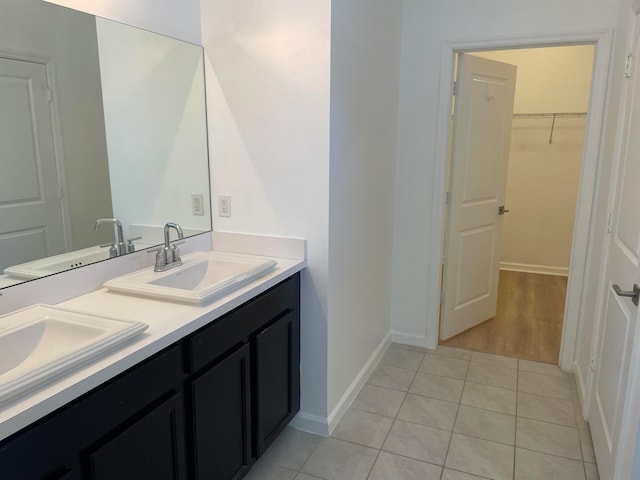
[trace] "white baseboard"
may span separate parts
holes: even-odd
[[[407,345],[431,349],[435,349],[438,343],[437,339],[430,338],[428,337],[394,331],[392,330],[390,335],[392,342]]]
[[[327,419],[325,418],[301,412],[299,412],[292,420],[289,424],[293,428],[310,433],[326,437],[329,437],[329,425]]]
[[[543,265],[527,264],[508,262],[500,262],[500,269],[502,270],[549,275],[568,276],[569,269],[565,267],[559,267]]]
[[[328,425],[328,432],[330,435],[346,412],[368,378],[377,366],[390,344],[390,336],[388,333],[376,348],[371,356],[339,401],[330,413],[327,419]]]

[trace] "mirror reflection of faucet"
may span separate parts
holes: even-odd
[[[115,225],[114,226],[115,243],[111,244],[99,245],[102,247],[110,247],[109,251],[110,253],[110,258],[123,255],[126,253],[126,245],[124,239],[122,224],[120,221],[115,218],[98,218],[95,223],[95,231],[98,231],[101,225],[106,223]]]
[[[181,265],[182,263],[179,250],[176,246],[183,243],[184,234],[182,228],[176,223],[170,222],[165,224],[164,229],[164,245],[147,250],[148,253],[156,252],[156,257],[154,271],[158,272],[162,272]],[[170,229],[175,229],[177,233],[178,239],[183,241],[170,241]]]

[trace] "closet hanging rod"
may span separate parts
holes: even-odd
[[[586,118],[588,112],[564,112],[560,113],[514,113],[512,118],[575,118]]]

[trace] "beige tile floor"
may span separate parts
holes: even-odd
[[[287,428],[257,463],[246,478],[250,480],[470,480],[486,479],[547,480],[599,480],[588,426],[579,413],[579,403],[573,377],[562,373],[557,366],[448,347],[427,350],[392,344],[331,436],[326,438]]]

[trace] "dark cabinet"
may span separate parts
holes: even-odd
[[[249,345],[246,344],[204,372],[191,383],[192,409],[192,422],[194,445],[195,478],[199,480],[209,479],[224,480],[240,478],[251,465],[251,417],[250,352]]]
[[[48,480],[71,480],[75,477],[73,477],[73,473],[70,471],[66,471],[62,473],[56,473],[55,476],[50,476],[46,479]]]
[[[299,322],[297,318],[297,312],[289,311],[274,323],[256,335],[255,342],[254,366],[256,382],[256,440],[257,456],[261,455],[288,423],[299,409]]]
[[[157,480],[186,480],[186,465],[182,395],[177,393],[134,421],[128,422],[103,444],[87,456],[91,480],[138,480],[146,478]]]
[[[300,382],[299,378],[300,346],[299,279],[297,275],[196,333],[188,340],[190,367],[195,376],[190,389],[191,395],[195,475],[196,480],[228,480],[241,478],[256,458],[260,456],[299,410]]]
[[[168,480],[228,480],[241,479],[299,409],[300,382],[299,377],[300,344],[299,274],[286,280],[194,333],[0,443],[0,480],[137,480],[141,479]]]

